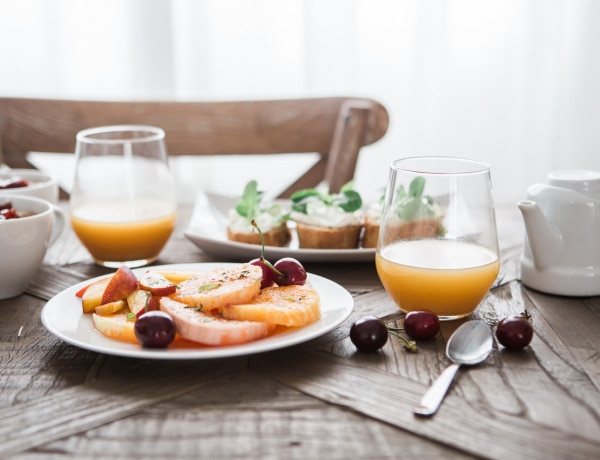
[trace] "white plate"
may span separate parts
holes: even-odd
[[[239,198],[209,193],[200,193],[197,198],[189,227],[184,235],[206,253],[232,260],[246,261],[260,256],[260,246],[250,244],[228,241],[226,232],[229,210],[235,206]],[[291,256],[303,262],[374,262],[375,250],[362,248],[342,250],[310,249],[299,249],[294,229],[292,227],[292,240],[288,246],[284,247],[265,246],[265,256],[269,259],[274,259]]]
[[[332,330],[349,317],[354,305],[353,298],[347,290],[330,280],[313,274],[308,274],[308,279],[319,294],[321,301],[321,319],[302,328],[291,329],[250,343],[232,346],[185,348],[151,349],[107,338],[101,334],[94,328],[91,314],[82,314],[81,301],[75,294],[79,289],[101,277],[79,283],[61,292],[47,302],[41,313],[41,321],[48,331],[60,339],[70,344],[84,349],[107,354],[129,357],[172,360],[185,359],[199,359],[220,358],[259,353],[291,346],[316,338]],[[221,266],[232,265],[225,263],[203,263],[199,264],[165,265],[151,267],[158,270],[196,272],[208,270]],[[133,271],[139,277],[147,268],[141,268]]]

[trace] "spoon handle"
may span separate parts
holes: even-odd
[[[414,408],[414,413],[420,415],[433,415],[439,407],[460,366],[459,364],[453,363],[443,371],[424,395],[421,400],[419,405]]]

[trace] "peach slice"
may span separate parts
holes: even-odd
[[[85,291],[82,296],[82,308],[84,313],[88,313],[93,312],[96,307],[102,304],[102,299],[105,289],[110,282],[110,278],[104,278],[89,285]]]
[[[160,271],[161,275],[163,276],[172,283],[176,285],[191,278],[196,274],[195,272],[175,271]]]
[[[127,298],[127,303],[131,312],[135,314],[137,318],[147,311],[158,310],[159,308],[159,303],[157,298],[150,293],[152,292],[141,289],[138,289],[131,293]]]
[[[110,314],[115,313],[122,309],[126,306],[126,303],[123,299],[118,301],[112,302],[95,307],[95,313],[99,315],[105,316]]]
[[[176,292],[177,286],[166,278],[164,275],[156,271],[149,270],[143,274],[139,281],[140,288],[148,291],[157,296],[168,296]]]
[[[101,300],[101,304],[104,304],[121,300],[125,300],[129,294],[130,294],[138,288],[138,282],[137,278],[130,268],[126,266],[121,266],[113,275],[105,289]]]
[[[135,321],[129,320],[127,314],[128,313],[116,313],[112,315],[103,316],[94,313],[92,316],[95,328],[106,337],[131,343],[139,344],[134,331]]]

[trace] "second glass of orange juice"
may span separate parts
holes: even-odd
[[[437,314],[442,321],[456,319],[472,314],[495,281],[500,268],[497,234],[489,165],[477,161],[450,157],[416,157],[397,160],[391,164],[381,220],[376,257],[376,269],[385,289],[402,311],[428,310]]]
[[[168,240],[175,226],[176,214],[176,200],[174,183],[168,167],[164,130],[151,126],[124,125],[86,129],[78,133],[76,149],[76,174],[70,199],[71,221],[75,233],[91,254],[97,264],[113,268],[122,265],[137,267],[149,264],[156,259]]]

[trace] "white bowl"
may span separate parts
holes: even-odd
[[[34,169],[11,169],[11,170],[0,172],[0,181],[13,178],[20,178],[26,180],[29,184],[28,186],[11,188],[0,188],[0,196],[9,195],[24,195],[31,196],[43,199],[52,203],[57,203],[59,198],[59,187],[57,179]]]
[[[41,266],[48,247],[56,241],[65,227],[65,220],[64,213],[54,204],[36,197],[21,195],[0,195],[0,204],[8,200],[22,217],[0,221],[0,299],[10,298],[20,295],[34,278]]]

